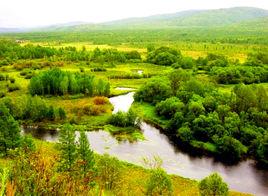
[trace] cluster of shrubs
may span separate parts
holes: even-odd
[[[148,74],[142,73],[144,74],[132,73],[123,73],[123,72],[119,74],[112,74],[107,77],[110,79],[138,79],[145,78],[149,78],[153,76],[153,74],[147,73]]]
[[[93,98],[92,103],[84,104],[80,106],[75,106],[77,107],[72,108],[72,112],[76,114],[76,116],[80,117],[84,115],[93,115],[95,116],[100,115],[107,112],[111,108],[107,105],[109,104],[109,99],[106,97],[100,96],[98,96]]]
[[[30,70],[24,70],[20,72],[20,76],[22,76],[26,79],[30,79],[36,74],[32,71]]]
[[[129,110],[128,112],[124,112],[120,111],[114,114],[113,113],[110,119],[109,118],[109,123],[112,125],[120,127],[139,127],[139,120],[137,116],[133,110]]]
[[[268,54],[263,52],[254,53],[249,55],[245,63],[241,64],[238,60],[234,61],[228,60],[226,56],[217,54],[209,54],[205,57],[200,57],[196,60],[190,57],[186,57],[182,56],[180,52],[170,48],[166,47],[161,47],[157,49],[152,49],[148,50],[147,62],[159,65],[171,66],[176,69],[182,68],[183,69],[194,69],[203,70],[210,73],[210,75],[214,76],[216,81],[221,84],[234,84],[243,83],[250,84],[255,83],[268,82]]]
[[[91,71],[94,72],[103,72],[107,71],[107,69],[103,67],[94,67],[96,68],[92,68]]]
[[[21,89],[20,85],[16,83],[15,84],[16,80],[14,78],[10,77],[8,76],[10,75],[6,75],[0,74],[0,82],[2,81],[6,87],[7,91],[10,92],[16,91]],[[0,97],[4,97],[5,95],[5,91],[6,90],[2,89]]]
[[[23,96],[12,99],[8,97],[2,99],[1,102],[2,103],[9,109],[11,115],[17,120],[30,120],[34,122],[40,122],[46,120],[52,121],[57,120],[62,120],[66,119],[66,113],[64,109],[60,107],[58,108],[53,107],[55,106],[50,105],[50,106],[41,98],[37,96],[32,97],[30,96]]]
[[[12,41],[0,40],[0,57],[5,58],[3,59],[8,59],[12,62],[16,62],[18,60],[23,59],[21,60],[28,59],[41,59],[45,58],[47,59],[56,57],[63,60],[75,62],[80,61],[88,61],[101,63],[108,62],[117,62],[122,63],[128,61],[133,62],[137,62],[141,61],[141,54],[137,51],[129,51],[125,52],[114,49],[105,49],[101,50],[97,48],[93,51],[87,51],[85,47],[82,48],[82,50],[77,50],[76,47],[67,47],[58,49],[50,47],[43,47],[38,45],[36,46],[30,44],[23,46],[19,44]],[[16,69],[21,70],[24,68],[29,68],[37,65],[37,69],[43,66],[47,66],[44,64],[39,64],[32,62],[28,63],[27,62],[23,63],[15,64],[14,67]],[[8,61],[1,61],[1,64],[5,65],[11,63]]]
[[[98,95],[108,96],[110,92],[110,86],[108,81],[101,79],[99,79],[92,75],[84,74],[79,73],[65,72],[57,68],[54,68],[43,72],[35,76],[30,80],[29,89],[31,95],[56,95],[77,94],[82,93],[89,96]]]
[[[136,101],[141,101],[153,104],[156,108],[156,113],[166,119],[169,122],[165,125],[167,133],[171,135],[179,140],[178,144],[183,143],[187,146],[189,146],[196,150],[198,149],[202,152],[212,153],[222,159],[223,161],[236,162],[244,157],[251,156],[255,157],[258,161],[264,165],[268,165],[267,151],[268,151],[267,141],[268,137],[268,120],[268,96],[263,86],[253,86],[239,85],[235,86],[232,93],[222,93],[214,86],[195,79],[182,79],[175,89],[172,85],[176,79],[171,77],[165,79],[163,78],[154,78],[140,88],[136,93],[134,97]],[[183,71],[177,71],[178,78],[186,78],[179,76],[185,74]]]

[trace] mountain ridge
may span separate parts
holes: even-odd
[[[259,8],[249,7],[233,7],[231,8],[227,8],[200,10],[189,10],[172,13],[155,15],[144,17],[136,17],[117,20],[100,23],[72,22],[67,23],[50,25],[45,27],[31,28],[26,29],[18,28],[19,29],[12,28],[12,30],[3,28],[0,27],[0,32],[37,31],[84,31],[100,29],[119,28],[183,28],[206,27],[206,28],[211,27],[211,28],[229,26],[237,26],[238,28],[240,22],[244,27],[246,23],[249,22],[251,26],[255,26],[249,21],[257,21],[262,18],[268,17],[268,10],[263,9]],[[261,23],[268,26],[268,22],[264,19]],[[258,23],[256,26],[259,27]]]

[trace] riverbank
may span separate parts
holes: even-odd
[[[120,189],[120,193],[124,195],[131,193],[131,195],[144,195],[145,189],[145,185],[150,175],[150,170],[124,161],[117,160],[118,164],[122,164],[122,169],[120,177],[120,181],[125,183],[121,183]],[[175,175],[169,175],[171,178],[174,191],[174,195],[188,196],[192,196],[199,195],[198,185],[198,181],[185,178]],[[37,147],[36,152],[42,152],[42,157],[49,162],[55,162],[59,156],[56,147],[56,143],[42,141],[35,139],[34,141]],[[12,166],[14,160],[10,159],[0,159],[0,166],[3,167],[8,165]],[[249,196],[250,194],[241,193],[234,191],[230,191],[230,196]],[[95,154],[96,161],[104,155],[99,154]],[[104,190],[104,194],[112,194],[110,191]],[[49,165],[55,165],[55,163],[46,163]]]

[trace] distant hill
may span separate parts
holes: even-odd
[[[265,17],[264,17],[256,19],[249,20],[238,23],[232,24],[230,27],[234,29],[242,29],[255,30],[264,31],[268,31],[268,16],[267,16]]]
[[[249,20],[256,19],[268,16],[268,10],[258,9],[260,8],[240,7],[232,8],[210,10],[196,10],[184,11],[172,14],[158,15],[148,17],[140,18],[133,18],[116,21],[106,23],[102,24],[106,26],[117,27],[131,26],[134,27],[217,27],[229,25]]]
[[[176,28],[220,28],[225,27],[242,28],[246,28],[255,30],[262,29],[260,30],[267,29],[268,23],[267,16],[268,18],[268,10],[261,9],[257,8],[247,7],[236,7],[232,8],[228,8],[209,10],[191,10],[168,14],[150,16],[148,17],[135,18],[131,18],[108,22],[103,23],[91,24],[86,23],[82,22],[74,22],[63,24],[58,24],[45,27],[39,28],[24,29],[24,31],[75,31],[73,32],[87,31],[109,29],[135,29],[139,28],[143,29]],[[22,29],[1,29],[0,27],[0,32],[14,32],[23,31]]]

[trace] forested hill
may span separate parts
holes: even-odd
[[[216,28],[222,27],[231,26],[235,25],[237,28],[250,24],[249,28],[252,29],[260,28],[264,28],[268,26],[267,20],[268,14],[268,10],[261,9],[257,8],[245,7],[237,7],[233,8],[229,8],[210,10],[193,10],[183,11],[171,14],[157,15],[147,17],[135,18],[131,18],[119,20],[98,24],[85,24],[69,26],[53,26],[52,28],[48,28],[49,30],[66,31],[84,31],[102,29],[111,29],[118,28],[122,29],[127,28],[144,28],[148,29],[157,28],[194,28],[198,27],[207,28]]]
[[[85,31],[98,30],[113,29],[140,28],[144,29],[163,28],[197,28],[195,27],[204,28],[218,28],[235,25],[237,28],[240,27],[246,26],[250,24],[249,28],[256,29],[263,28],[267,29],[268,25],[267,21],[268,14],[268,10],[258,8],[248,7],[236,7],[232,8],[228,8],[209,10],[191,10],[168,14],[156,15],[145,17],[135,18],[131,18],[113,21],[102,23],[72,23],[53,25],[41,28],[21,29],[12,29],[12,31],[0,27],[0,32],[6,32],[29,31]]]
[[[121,20],[105,23],[102,25],[111,26],[125,26],[148,27],[216,27],[229,25],[246,21],[257,19],[268,16],[268,10],[258,9],[260,8],[240,7],[236,7],[234,8],[230,8],[210,10],[196,10],[184,11],[172,14],[158,15],[148,17],[140,18],[134,18]]]

